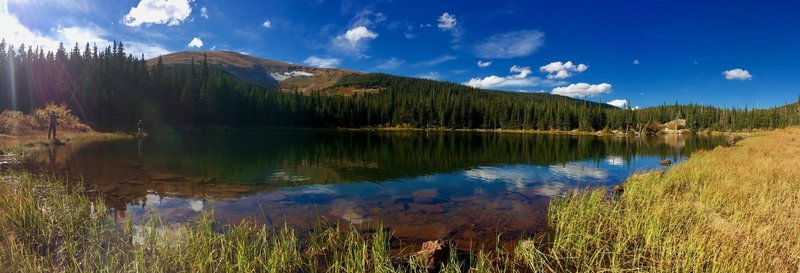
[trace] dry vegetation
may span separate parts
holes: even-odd
[[[553,202],[550,209],[550,221],[555,233],[554,239],[542,252],[539,247],[528,250],[531,263],[542,271],[601,271],[622,272],[626,271],[677,272],[797,272],[800,267],[800,164],[800,128],[791,128],[762,134],[745,140],[731,148],[721,148],[695,154],[685,163],[674,167],[665,173],[655,172],[635,175],[624,183],[624,193],[618,197],[604,189],[577,192]]]
[[[39,132],[46,132],[48,128],[51,114],[55,114],[57,117],[58,130],[86,132],[92,131],[89,127],[81,122],[65,105],[49,104],[45,108],[36,110],[31,114],[27,115],[19,111],[7,110],[0,113],[0,134],[13,135],[24,135]]]
[[[548,242],[523,240],[511,254],[499,248],[490,253],[478,251],[461,260],[452,251],[439,272],[621,272],[634,271],[663,272],[797,272],[800,267],[800,161],[800,127],[761,134],[747,139],[734,146],[695,154],[687,161],[664,173],[656,172],[634,175],[624,185],[622,196],[602,189],[579,191],[553,201],[549,212],[553,235]],[[125,220],[117,222],[101,201],[92,201],[83,194],[68,189],[82,188],[41,176],[13,172],[0,175],[0,268],[29,272],[427,272],[424,264],[413,256],[391,257],[390,235],[379,228],[373,233],[360,233],[351,228],[321,225],[312,231],[300,233],[290,229],[277,229],[245,223],[234,226],[217,226],[208,214],[196,222],[175,226],[162,225],[157,219],[145,225],[137,226]]]

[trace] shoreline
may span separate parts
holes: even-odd
[[[576,191],[551,200],[547,225],[554,231],[540,238],[520,238],[512,250],[498,246],[494,251],[459,252],[445,242],[435,243],[436,249],[426,252],[426,244],[400,255],[391,235],[379,226],[368,233],[345,226],[322,224],[306,237],[301,231],[260,226],[247,222],[218,226],[208,214],[197,221],[172,226],[156,221],[135,226],[128,220],[114,218],[101,199],[92,201],[81,191],[70,190],[55,177],[10,170],[0,170],[0,230],[0,266],[38,271],[117,271],[134,268],[142,272],[157,270],[178,271],[213,271],[223,268],[259,271],[268,270],[286,272],[325,271],[335,266],[357,272],[428,272],[429,268],[463,265],[489,272],[512,272],[516,270],[539,272],[584,271],[660,271],[680,268],[684,271],[790,271],[800,266],[800,222],[793,218],[800,210],[791,200],[800,200],[800,173],[794,169],[800,162],[800,127],[757,133],[732,147],[720,147],[699,153],[667,170],[633,174],[622,183],[621,194],[606,188]],[[74,140],[122,138],[124,133],[73,135]],[[40,147],[41,140],[31,136],[25,143]],[[431,256],[440,256],[431,267],[426,264]]]

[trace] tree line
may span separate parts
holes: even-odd
[[[306,94],[284,92],[238,79],[225,71],[212,66],[205,60],[195,60],[185,65],[164,65],[160,57],[150,66],[142,55],[138,58],[126,53],[122,41],[102,48],[87,43],[82,48],[78,43],[69,51],[62,45],[54,52],[23,45],[13,46],[2,40],[0,46],[0,109],[13,109],[28,113],[48,103],[64,103],[87,124],[99,130],[132,130],[139,119],[144,119],[146,123],[182,128],[214,126],[249,127],[349,127],[399,126],[421,128],[457,128],[563,130],[641,129],[646,126],[679,118],[686,119],[689,129],[739,130],[778,128],[800,123],[800,103],[769,109],[723,108],[701,105],[664,105],[639,109],[621,109],[609,105],[548,94],[493,91],[477,89],[459,84],[380,74],[351,75],[330,88]],[[346,88],[357,92],[338,92]],[[375,92],[358,92],[358,90],[379,90]]]

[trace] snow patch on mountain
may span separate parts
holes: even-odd
[[[301,77],[307,77],[314,76],[314,74],[302,71],[290,71],[292,72],[272,73],[271,72],[271,76],[275,79],[279,81],[282,81],[290,78]]]

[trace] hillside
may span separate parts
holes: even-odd
[[[206,58],[209,65],[227,72],[239,79],[255,83],[262,86],[287,91],[298,91],[302,93],[308,93],[312,91],[325,89],[335,84],[345,77],[351,75],[360,75],[360,72],[345,69],[325,68],[316,68],[258,58],[243,54],[227,51],[182,51],[161,56],[162,63],[167,66],[182,65],[189,65],[193,61],[199,64]],[[157,65],[159,57],[147,60],[147,66]]]

